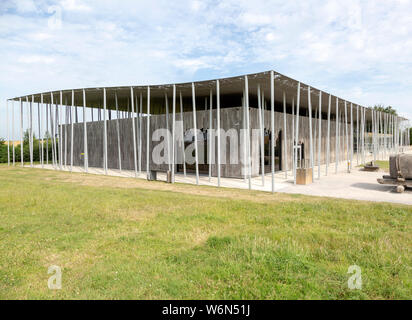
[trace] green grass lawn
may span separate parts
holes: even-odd
[[[412,299],[411,249],[412,245],[412,206],[310,197],[182,185],[131,179],[16,168],[0,167],[0,299]],[[63,269],[62,290],[52,291],[47,288],[48,268],[51,264],[59,266]],[[348,289],[348,267],[356,264],[362,268],[363,289],[354,291]]]

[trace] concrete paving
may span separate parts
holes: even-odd
[[[315,182],[309,185],[294,185],[293,180],[293,175],[290,170],[286,178],[285,172],[277,172],[275,175],[275,192],[339,198],[380,202],[388,202],[412,205],[412,190],[408,189],[402,194],[395,193],[393,186],[379,185],[377,179],[382,177],[386,173],[382,172],[366,172],[355,166],[357,162],[355,155],[354,166],[350,174],[347,171],[347,163],[343,162],[339,163],[338,172],[335,171],[335,162],[329,166],[329,173],[326,177],[326,166],[322,165],[320,169],[321,173],[321,180],[318,179],[318,167],[314,168]],[[261,191],[272,192],[271,174],[266,174],[263,184],[261,176],[252,178],[252,189]],[[248,180],[227,178],[221,178],[221,187],[228,188],[248,189],[249,185]],[[175,177],[176,183],[196,184],[196,178],[194,174],[188,174],[186,177],[182,174],[178,173]],[[130,171],[108,170],[108,175],[122,177],[135,178],[135,171]],[[212,186],[217,186],[217,178],[213,177],[209,180],[209,176],[201,175],[199,178],[199,185]],[[89,168],[88,174],[104,175],[104,170],[100,168]],[[158,172],[158,181],[166,181],[166,174]],[[84,173],[84,167],[73,167],[73,172]],[[142,179],[146,179],[146,172],[138,173],[137,178]],[[44,166],[44,169],[54,170],[58,170],[50,164]],[[70,171],[70,167],[63,167],[63,171]],[[405,153],[412,153],[411,149]],[[372,160],[369,155],[367,161]],[[38,164],[35,168],[42,168]]]

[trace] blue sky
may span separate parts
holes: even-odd
[[[361,1],[357,0],[255,1],[234,0],[222,1],[192,1],[82,0],[1,0],[0,5],[0,87],[1,119],[0,136],[6,137],[5,114],[5,98],[50,90],[88,87],[168,83],[210,79],[262,71],[273,69],[284,74],[354,102],[367,106],[379,103],[395,106],[402,114],[412,119],[412,0]]]

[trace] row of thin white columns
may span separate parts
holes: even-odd
[[[366,153],[372,152],[374,160],[385,158],[390,152],[398,152],[400,146],[410,145],[410,128],[400,129],[400,119],[396,116],[356,105],[356,122],[354,118],[354,105],[344,101],[344,110],[339,110],[339,98],[336,99],[335,171],[338,172],[338,163],[345,158],[345,144],[348,169],[352,168],[354,155],[354,132],[357,137],[357,164],[365,163]],[[41,101],[38,105],[38,120],[39,138],[44,144],[44,137],[41,139],[42,125],[45,116],[46,132],[50,129],[52,148],[52,164],[57,169],[67,167],[67,129],[68,119],[71,128],[70,151],[70,171],[73,171],[74,113],[77,121],[77,106],[75,106],[74,90],[71,94],[72,105],[68,108],[66,99],[65,144],[63,148],[63,94],[60,90],[60,102],[58,106],[53,93],[50,93],[50,102],[44,110],[44,94],[41,95]],[[138,100],[133,87],[130,87],[130,102],[127,113],[119,111],[117,92],[115,92],[116,114],[116,126],[118,147],[119,169],[122,171],[119,126],[119,120],[123,117],[132,118],[134,169],[136,178],[142,173],[142,145],[143,93],[140,91],[140,111]],[[220,81],[216,80],[216,118],[217,148],[215,149],[213,131],[213,89],[210,90],[209,113],[209,163],[212,163],[212,149],[217,151],[217,186],[221,187]],[[246,138],[245,145],[245,176],[249,189],[252,189],[252,170],[249,90],[249,78],[245,75],[243,104]],[[296,109],[294,96],[292,100],[292,113],[293,117],[292,132],[293,150],[291,150],[294,182],[296,183],[296,171],[298,164],[297,148],[300,140],[299,130],[300,126],[301,82],[297,84]],[[275,77],[273,71],[270,76],[271,176],[272,192],[275,192]],[[260,153],[262,173],[262,184],[265,185],[264,154],[264,133],[265,101],[264,94],[259,84],[257,88]],[[170,141],[168,141],[169,168],[172,174],[172,181],[175,182],[176,136],[176,113],[177,87],[173,84],[172,123],[172,137],[170,154]],[[107,110],[107,89],[103,88],[103,120],[99,111],[98,119],[103,121],[103,168],[106,175],[108,174]],[[317,131],[317,178],[321,179],[322,125],[322,98],[323,92],[319,90],[319,101],[315,114],[318,118]],[[309,138],[309,159],[313,177],[315,173],[315,157],[314,152],[315,144],[313,134],[312,89],[308,86]],[[199,184],[199,162],[198,155],[196,89],[195,83],[192,83],[192,99],[195,154],[196,184]],[[283,91],[283,116],[284,146],[283,150],[285,178],[288,178],[287,108],[286,93]],[[150,172],[150,85],[147,89],[146,138],[146,174]],[[28,111],[30,166],[33,167],[33,115],[34,95],[30,100],[26,96],[26,103],[29,107]],[[326,169],[326,176],[331,162],[330,150],[332,97],[329,93],[327,116]],[[86,111],[86,91],[83,89],[84,169],[88,173],[87,128]],[[23,142],[23,102],[20,98],[21,163],[24,167]],[[11,164],[9,122],[7,120],[8,142],[8,163]],[[165,94],[167,127],[169,122],[169,110],[167,93]],[[183,123],[183,99],[180,91],[180,116]],[[40,152],[41,166],[45,164],[44,145]],[[12,129],[14,142],[14,101],[12,101]],[[12,162],[15,166],[15,146],[13,142]],[[366,112],[370,112],[372,122],[366,122]],[[182,154],[185,159],[184,141],[182,141]],[[184,175],[186,176],[186,162],[183,158]],[[209,165],[209,181],[211,181],[212,169]],[[46,165],[50,161],[46,152]],[[8,108],[7,100],[7,119],[9,119]],[[92,122],[94,112],[92,107]],[[356,132],[353,124],[356,123]],[[46,142],[48,148],[49,138]],[[63,149],[66,151],[63,157]]]

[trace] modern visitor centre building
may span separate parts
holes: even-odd
[[[215,80],[176,84],[78,89],[38,93],[14,98],[7,101],[7,110],[9,165],[16,165],[15,141],[29,144],[31,167],[147,178],[153,177],[155,172],[171,181],[222,186],[241,186],[245,188],[275,191],[277,180],[296,183],[299,170],[306,169],[313,180],[366,163],[367,161],[388,158],[389,154],[400,152],[411,144],[407,119],[362,106],[309,86],[273,71]],[[34,138],[39,138],[40,164],[34,163]],[[29,139],[24,140],[24,133],[28,131]],[[21,165],[23,165],[23,148],[21,148]]]

